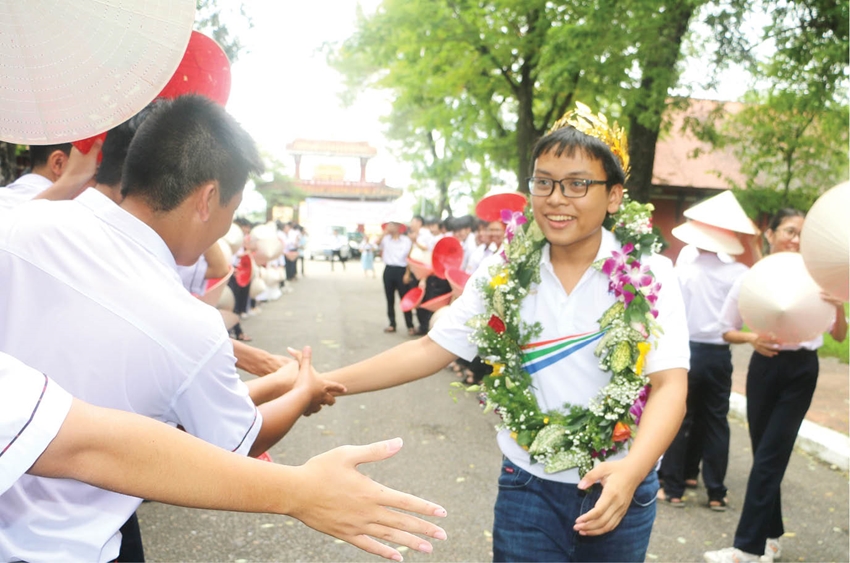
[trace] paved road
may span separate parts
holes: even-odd
[[[406,445],[394,459],[362,469],[381,483],[442,503],[450,514],[442,523],[450,539],[436,545],[434,555],[404,552],[407,561],[488,561],[491,557],[491,526],[500,456],[494,440],[494,415],[482,415],[474,397],[460,395],[454,403],[448,390],[455,376],[446,369],[432,377],[397,389],[341,399],[336,406],[301,421],[271,453],[278,463],[297,464],[322,451],[347,443],[364,443],[401,435]],[[386,322],[381,280],[365,279],[356,262],[332,273],[325,262],[307,262],[307,277],[293,285],[295,290],[278,301],[264,306],[262,314],[245,322],[245,328],[259,346],[282,352],[286,346],[313,345],[316,368],[322,371],[362,359],[407,339],[407,335],[382,333]],[[316,532],[288,517],[187,510],[147,502],[139,510],[147,557],[152,561],[379,561],[376,557]],[[787,537],[783,539],[786,561],[850,561],[848,550],[848,476],[800,454],[795,454],[783,484]],[[684,509],[660,505],[647,560],[651,561],[700,561],[703,550],[731,545],[751,459],[746,429],[734,421],[729,477],[730,511],[716,514],[704,507],[705,491],[692,492]]]

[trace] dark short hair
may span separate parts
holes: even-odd
[[[532,152],[531,167],[530,174],[534,174],[535,161],[543,154],[550,151],[557,157],[564,155],[570,157],[574,155],[576,150],[580,150],[586,155],[602,162],[607,178],[607,185],[608,189],[617,184],[623,184],[625,180],[625,174],[619,160],[602,140],[579,131],[573,127],[567,126],[556,130],[542,137],[536,144]]]
[[[129,148],[137,130],[152,112],[158,101],[151,103],[130,119],[108,131],[107,135],[102,147],[102,160],[98,167],[95,177],[97,183],[109,186],[116,186],[121,184],[123,167]]]
[[[221,203],[226,204],[243,189],[250,173],[262,173],[263,165],[253,139],[221,106],[202,96],[190,95],[159,102],[136,133],[130,145],[123,169],[122,197],[139,196],[155,211],[170,211],[182,203],[193,191],[206,182],[218,181]]]
[[[46,165],[50,154],[58,150],[63,152],[67,156],[69,156],[72,148],[72,143],[62,143],[64,144],[44,145],[32,145],[29,147],[30,167],[34,168]]]
[[[776,231],[786,218],[797,217],[805,217],[805,213],[795,208],[782,208],[771,218],[768,227],[771,231]]]

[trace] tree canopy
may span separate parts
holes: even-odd
[[[413,163],[417,180],[434,182],[446,202],[453,182],[481,189],[502,171],[513,171],[520,189],[531,168],[530,155],[534,142],[578,99],[622,122],[630,130],[632,173],[628,186],[639,201],[649,198],[655,147],[666,109],[680,101],[669,94],[679,83],[683,48],[695,21],[707,22],[713,31],[714,61],[707,74],[731,62],[748,64],[751,71],[772,80],[763,88],[771,95],[754,93],[747,100],[751,104],[793,105],[813,96],[832,100],[833,108],[805,103],[803,113],[846,108],[838,93],[846,89],[847,57],[847,5],[825,0],[764,0],[754,3],[741,0],[579,0],[575,1],[511,0],[384,0],[373,15],[359,14],[355,34],[329,53],[329,62],[345,75],[352,96],[363,88],[384,88],[394,95],[393,110],[386,120],[388,137],[398,145],[398,156]],[[759,9],[770,17],[761,34],[754,37],[741,31],[740,22]],[[775,44],[770,60],[758,60],[755,47],[769,40]],[[837,122],[833,119],[818,118],[818,132]],[[730,129],[724,142],[733,143],[735,138]],[[793,99],[779,94],[794,91]],[[777,134],[794,135],[791,128]],[[821,149],[811,145],[802,152]]]

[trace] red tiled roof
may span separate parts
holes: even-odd
[[[727,189],[733,187],[723,176],[731,177],[740,185],[745,185],[745,178],[740,172],[740,165],[730,149],[713,149],[711,145],[696,139],[691,132],[681,132],[686,117],[705,119],[721,102],[692,99],[688,108],[676,111],[672,116],[672,125],[669,131],[662,134],[657,142],[653,173],[653,185],[687,187],[710,189]],[[735,102],[726,102],[724,111],[731,114],[737,113],[744,106]],[[701,153],[695,158],[690,157],[697,148]],[[723,175],[718,177],[718,171]]]
[[[287,145],[287,149],[291,154],[298,155],[341,156],[368,158],[376,156],[378,150],[365,141],[356,142],[336,141],[329,141],[302,139],[297,139]]]

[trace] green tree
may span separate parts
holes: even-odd
[[[390,89],[395,95],[392,123],[410,123],[409,116],[417,114],[428,127],[410,129],[408,135],[397,137],[411,154],[428,154],[417,148],[427,141],[427,130],[436,131],[460,152],[447,169],[459,175],[464,168],[456,162],[470,160],[498,170],[513,170],[520,180],[529,174],[531,146],[574,101],[577,95],[592,104],[607,85],[621,82],[630,63],[626,43],[617,26],[611,25],[615,1],[603,0],[564,2],[505,0],[474,2],[464,0],[386,0],[372,17],[359,16],[357,32],[329,56],[331,64],[344,73],[353,89],[372,87]],[[483,160],[475,151],[480,151],[488,157]],[[623,25],[629,19],[620,14]]]
[[[770,215],[780,208],[790,206],[807,210],[821,192],[848,177],[848,69],[850,46],[848,39],[848,3],[823,0],[764,0],[752,6],[734,1],[712,18],[721,47],[717,58],[746,64],[755,77],[757,87],[745,96],[743,109],[733,116],[718,112],[696,129],[716,147],[731,147],[746,178],[745,186],[734,186],[743,206],[754,217]],[[730,22],[742,21],[746,10],[761,10],[770,19],[759,37],[751,39],[740,34]],[[766,57],[756,57],[756,46],[765,43],[775,44],[776,48]]]
[[[441,139],[453,139],[451,163],[438,169],[423,165],[420,176],[445,185],[447,176],[464,174],[470,160],[482,164],[478,169],[489,171],[510,170],[516,174],[521,190],[531,167],[530,157],[533,144],[578,99],[603,110],[612,118],[626,121],[631,130],[632,175],[629,184],[638,200],[649,198],[654,150],[664,111],[670,103],[669,92],[678,82],[682,42],[696,11],[706,0],[582,0],[578,1],[496,0],[473,2],[466,0],[385,0],[372,17],[359,16],[357,32],[329,55],[330,63],[346,75],[353,92],[365,87],[385,88],[396,94],[390,124],[409,123],[409,115],[428,115],[428,127],[390,127],[390,136],[401,143],[403,157],[413,161],[426,155],[427,131],[439,131]]]
[[[217,0],[196,0],[196,15],[194,29],[209,35],[220,45],[227,55],[231,63],[236,61],[240,53],[244,50],[244,46],[238,34],[229,28],[225,20],[231,23],[241,23],[249,30],[254,25],[244,2],[240,2],[237,6],[227,9],[221,7]]]

